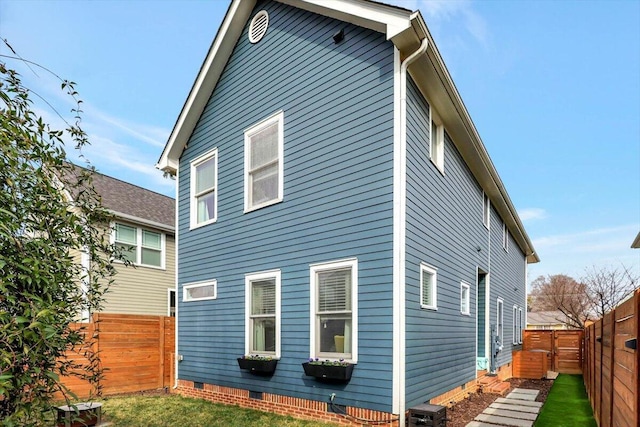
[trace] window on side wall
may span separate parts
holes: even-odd
[[[509,232],[505,222],[503,222],[503,234],[502,238],[503,242],[503,249],[506,251],[508,251],[509,238]]]
[[[215,149],[192,161],[190,169],[191,175],[191,203],[190,207],[191,215],[190,226],[194,228],[215,222],[217,218],[217,169],[218,151]]]
[[[165,236],[163,233],[120,223],[115,223],[113,239],[115,246],[119,248],[124,258],[136,265],[161,268],[165,267]]]
[[[420,271],[420,304],[421,308],[428,309],[437,310],[437,269],[426,264],[421,264]]]
[[[519,316],[520,322],[518,330],[519,333],[518,338],[518,343],[522,345],[523,339],[523,330],[525,327],[524,313],[522,308],[519,308]]]
[[[430,130],[430,147],[429,145],[430,158],[439,170],[444,174],[444,127],[441,123],[436,113],[435,113],[431,107],[430,112],[431,117],[430,120],[431,125]]]
[[[470,286],[467,284],[463,282],[462,284],[461,282],[461,314],[466,315],[470,315]]]
[[[209,280],[211,281],[194,282],[185,284],[183,287],[183,301],[186,302],[208,300],[212,300],[217,298],[217,280]]]
[[[504,328],[503,321],[503,306],[504,304],[502,299],[498,297],[497,302],[496,324],[497,326],[497,335],[499,338],[501,344],[503,344],[504,343],[503,338],[503,332]]]
[[[514,305],[513,307],[512,328],[513,326],[512,342],[514,345],[518,344],[518,332],[519,318],[517,306]]]
[[[246,130],[244,134],[245,138],[245,212],[250,211],[277,203],[283,200],[283,149],[284,145],[283,136],[283,112],[279,112]]]
[[[331,359],[345,359],[355,363],[357,358],[357,261],[354,259],[314,265],[310,268],[312,321],[311,328],[311,357]]]
[[[487,229],[490,227],[490,200],[487,194],[483,192],[483,223]]]
[[[245,323],[246,329],[245,354],[256,354],[272,356],[278,358],[280,357],[280,291],[281,275],[280,270],[245,275],[245,293],[246,303],[245,310],[246,316]]]

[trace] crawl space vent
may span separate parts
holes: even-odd
[[[257,43],[263,38],[266,33],[268,26],[269,20],[269,16],[266,10],[261,10],[254,16],[250,24],[248,38],[251,43]]]

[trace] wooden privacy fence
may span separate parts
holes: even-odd
[[[95,314],[91,323],[72,325],[77,328],[84,326],[88,336],[94,336],[93,351],[99,351],[101,365],[104,369],[104,376],[100,382],[103,395],[142,391],[172,386],[174,376],[175,318],[163,316],[129,315],[118,314]],[[72,376],[62,378],[62,382],[81,398],[86,398],[92,390],[88,383]],[[83,357],[77,353],[68,355],[68,357],[84,363]]]
[[[543,354],[548,356],[548,369],[559,373],[578,374],[582,373],[583,355],[583,348],[584,330],[523,330],[523,345],[521,354],[514,358],[514,370],[518,368],[517,364],[519,360],[528,364],[524,369],[528,372],[532,369],[536,372],[541,371],[544,357]]]
[[[639,425],[640,397],[640,381],[639,376],[640,352],[636,349],[640,325],[640,290],[637,290],[632,297],[599,320],[585,328],[585,359],[584,380],[596,420],[600,427],[635,427]]]

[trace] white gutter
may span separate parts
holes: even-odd
[[[406,189],[407,143],[406,129],[407,117],[406,109],[407,93],[407,70],[410,64],[426,52],[428,45],[428,40],[424,37],[419,48],[409,56],[397,67],[400,62],[400,54],[398,49],[394,48],[394,92],[398,93],[400,97],[395,98],[394,113],[394,183],[393,209],[394,245],[393,292],[393,308],[394,312],[393,331],[393,369],[392,412],[399,415],[399,427],[405,427],[405,420],[406,370],[405,366],[406,360],[406,271]]]

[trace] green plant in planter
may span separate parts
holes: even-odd
[[[354,364],[347,362],[343,359],[337,361],[333,360],[322,360],[310,358],[309,361],[302,363],[305,375],[313,377],[318,381],[331,382],[348,382],[351,378],[354,366]]]
[[[246,370],[255,375],[270,376],[275,372],[278,360],[271,356],[259,355],[245,355],[237,359],[238,364],[240,369]]]

